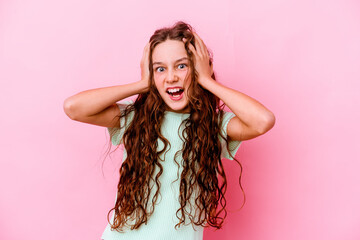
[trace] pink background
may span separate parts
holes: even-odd
[[[236,211],[244,199],[238,183],[240,167],[234,162],[224,160],[229,183],[227,194],[229,212],[223,229],[216,232],[206,228],[203,239],[290,240],[318,239],[337,240],[360,240],[360,176],[359,131],[360,113],[359,109],[360,65],[360,5],[358,1],[343,0],[267,1],[102,1],[39,1],[4,1],[0,1],[0,64],[1,92],[0,223],[0,240],[39,239],[99,239],[106,225],[106,215],[114,203],[120,153],[107,158],[102,169],[108,138],[105,128],[73,121],[63,113],[63,101],[69,96],[84,90],[133,82],[140,79],[140,64],[143,48],[156,28],[172,25],[176,20],[184,20],[192,25],[214,54],[214,67],[220,82],[258,100],[276,115],[276,125],[267,134],[243,143],[237,155],[243,165],[242,183],[246,194],[246,204],[242,210]]]

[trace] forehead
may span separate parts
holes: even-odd
[[[163,42],[158,44],[154,49],[152,54],[152,58],[153,62],[172,62],[178,59],[183,57],[187,57],[187,55],[184,44],[182,41],[174,40],[167,40]]]

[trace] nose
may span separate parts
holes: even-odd
[[[174,70],[170,69],[168,72],[167,76],[166,81],[171,83],[172,82],[176,82],[180,79],[179,78]]]

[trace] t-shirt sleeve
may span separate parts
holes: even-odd
[[[226,141],[220,136],[219,135],[222,148],[221,151],[221,158],[226,158],[230,160],[233,160],[233,157],[230,156],[232,155],[234,157],[239,148],[242,142],[243,141],[237,141],[235,140],[229,141],[229,144],[230,154],[229,151],[227,150]],[[236,116],[234,113],[225,111],[224,113],[223,120],[221,124],[221,129],[223,136],[227,137],[227,126],[229,122],[232,118]]]
[[[120,121],[120,126],[112,128],[110,127],[107,128],[109,134],[111,139],[112,144],[115,146],[121,144],[123,144],[123,135],[125,131],[129,126],[133,118],[134,114],[134,112],[131,112],[127,115],[126,120],[126,127],[125,124],[125,118],[121,118]],[[123,112],[127,105],[131,104],[134,102],[131,100],[127,101],[123,101],[116,103],[121,113]],[[121,129],[120,127],[121,125]]]

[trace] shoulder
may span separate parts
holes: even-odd
[[[227,132],[227,127],[231,119],[235,117],[236,115],[234,113],[226,111],[223,111],[222,119],[220,113],[219,115],[219,124],[223,134],[226,136]]]

